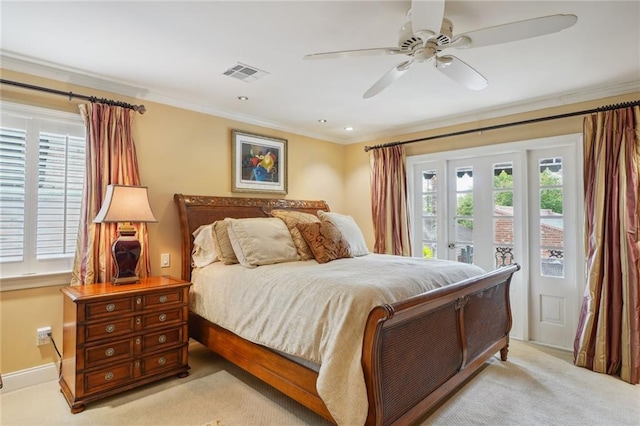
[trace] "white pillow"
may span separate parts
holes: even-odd
[[[370,254],[362,232],[354,220],[351,216],[319,210],[317,213],[319,218],[324,221],[328,221],[335,225],[349,244],[351,255],[355,257]]]
[[[240,264],[246,267],[252,268],[258,266],[299,260],[296,247],[286,224],[278,218],[258,218],[236,219],[228,218],[224,220],[228,225],[228,233],[231,244]]]
[[[213,224],[209,224],[201,226],[193,232],[194,240],[192,255],[192,262],[195,267],[203,267],[218,260],[217,254],[213,240]]]

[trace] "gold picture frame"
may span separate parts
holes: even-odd
[[[287,140],[235,130],[232,130],[231,136],[232,144],[232,192],[247,192],[281,194],[287,194],[287,168],[288,164],[287,155]]]

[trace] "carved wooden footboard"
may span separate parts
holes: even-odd
[[[374,308],[367,319],[363,344],[362,363],[366,383],[369,405],[367,424],[377,425],[396,424],[408,424],[416,420],[453,391],[488,359],[500,350],[502,360],[506,360],[511,319],[509,300],[509,288],[512,274],[520,269],[517,264],[413,297],[404,301]],[[237,365],[329,420],[333,419],[316,390],[317,373],[265,347],[251,343],[195,314],[189,314],[189,335]],[[328,210],[326,203],[319,201],[256,199],[225,197],[191,196],[176,194],[175,198],[180,216],[182,249],[182,279],[191,279],[190,261],[193,239],[191,235],[199,226],[228,217],[265,217],[272,208],[282,208],[315,213],[319,209]]]
[[[509,301],[509,288],[512,274],[520,268],[517,264],[452,285],[431,291],[399,303],[377,307],[370,313],[365,332],[362,363],[368,390],[369,405],[368,424],[406,424],[414,421],[450,393],[494,354],[500,350],[502,360],[506,360],[508,348],[508,336],[511,326],[511,315]]]

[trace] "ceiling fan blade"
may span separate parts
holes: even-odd
[[[411,5],[411,23],[414,34],[424,40],[426,35],[428,37],[439,33],[441,29],[444,16],[445,2],[444,0],[412,0]],[[421,34],[420,32],[429,32],[433,34]]]
[[[557,32],[570,27],[578,21],[576,15],[568,15],[558,14],[510,23],[469,32],[457,36],[452,40],[451,44],[460,48],[473,48],[521,40],[553,33]],[[465,43],[463,39],[457,46],[455,42],[464,37],[468,38],[470,43]]]
[[[413,63],[413,60],[409,60],[400,64],[393,68],[382,77],[372,86],[364,93],[363,98],[369,98],[377,94],[387,87],[392,83],[402,76],[410,67]]]
[[[318,53],[314,54],[305,55],[303,59],[320,59],[345,58],[366,56],[387,55],[404,54],[406,52],[399,48],[395,47],[389,47],[387,48],[378,48],[362,49],[342,51]]]
[[[453,56],[443,56],[441,57],[437,57],[435,63],[437,69],[448,77],[462,85],[472,90],[481,90],[488,87],[488,80],[473,68],[458,58]]]

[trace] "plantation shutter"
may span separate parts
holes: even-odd
[[[0,128],[0,263],[11,262],[22,262],[24,258],[25,238],[25,208],[26,186],[26,149],[27,137],[26,130],[20,129]]]
[[[73,255],[75,251],[81,202],[85,163],[85,141],[81,138],[42,132],[39,139],[38,184],[37,209],[36,250],[36,259],[44,259],[64,255]]]
[[[86,161],[85,129],[80,117],[67,114],[34,108],[0,104],[3,105],[0,124],[0,277],[4,279],[29,275],[71,272],[76,245]]]

